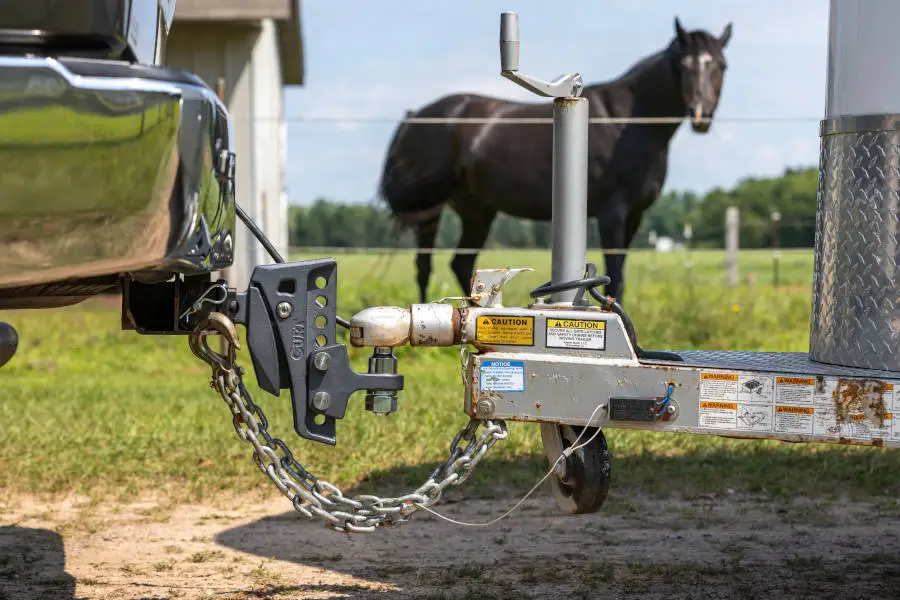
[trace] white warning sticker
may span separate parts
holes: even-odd
[[[699,426],[713,429],[730,429],[760,432],[772,432],[772,411],[774,392],[773,377],[746,374],[722,373],[702,373],[700,388]]]
[[[814,407],[808,406],[776,405],[775,410],[775,433],[784,433],[811,435],[813,430]]]
[[[524,392],[525,388],[524,367],[524,361],[489,360],[482,363],[480,369],[480,389],[507,392]]]
[[[812,404],[816,383],[816,379],[812,377],[794,376],[780,376],[776,378],[776,403],[780,405]]]
[[[699,426],[713,429],[736,429],[737,407],[737,403],[733,402],[709,401],[701,401],[699,407]]]
[[[837,394],[836,409],[841,428],[841,437],[857,441],[870,441],[875,438],[882,439],[891,437],[894,397],[894,384],[867,380],[840,380]]]
[[[606,322],[602,320],[568,319],[548,318],[546,322],[546,335],[545,346],[553,348],[581,349],[594,350],[605,350],[606,332]]]
[[[737,429],[737,411],[738,375],[733,373],[703,372],[701,376],[699,403],[699,426],[711,429]]]
[[[739,376],[735,373],[701,372],[700,395],[700,400],[725,400],[736,401],[737,397],[738,385]]]
[[[816,379],[813,402],[815,411],[814,416],[813,435],[834,438],[839,437],[841,429],[837,422],[837,413],[835,405],[836,392],[838,383],[836,378],[828,378],[819,375]]]

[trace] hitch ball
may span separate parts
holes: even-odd
[[[368,308],[354,315],[350,321],[350,342],[353,347],[378,347],[389,348],[407,345],[416,346],[451,346],[459,343],[461,338],[461,321],[459,309],[443,303],[428,303],[426,304],[413,304],[408,308],[384,306]]]

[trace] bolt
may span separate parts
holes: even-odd
[[[367,395],[365,401],[365,408],[376,415],[385,416],[397,411],[398,409],[398,397],[395,391],[370,391]]]
[[[276,311],[278,316],[282,319],[287,319],[291,315],[292,311],[292,307],[290,303],[286,302],[280,302],[276,307]]]
[[[312,400],[312,404],[315,409],[321,412],[325,411],[330,407],[331,399],[330,395],[326,392],[322,391],[318,391],[313,395]]]
[[[676,411],[676,410],[675,406],[670,404],[667,408],[667,410],[666,412],[670,415],[674,415]]]
[[[487,399],[482,399],[477,402],[476,409],[476,417],[484,419],[491,417],[493,414],[495,409],[494,404],[491,400]]]
[[[327,371],[330,365],[330,356],[325,352],[320,352],[315,355],[314,360],[314,365],[318,370],[323,371]]]
[[[483,291],[485,288],[485,284],[483,283],[478,283],[476,286],[476,291]]]

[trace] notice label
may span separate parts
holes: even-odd
[[[491,360],[482,363],[480,369],[480,389],[507,392],[524,392],[524,361]]]
[[[534,317],[529,317],[493,315],[477,316],[475,337],[476,341],[488,344],[523,346],[532,346],[534,342]]]
[[[546,322],[546,338],[545,343],[546,347],[559,348],[597,350],[605,350],[605,344],[606,322],[602,320],[583,320],[548,318]]]

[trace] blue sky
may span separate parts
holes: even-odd
[[[580,71],[588,84],[616,77],[641,58],[666,46],[674,36],[673,19],[677,15],[686,29],[704,29],[718,35],[730,20],[734,31],[726,53],[729,66],[715,124],[707,135],[697,135],[684,123],[673,140],[666,189],[706,191],[714,187],[730,187],[743,177],[776,175],[788,167],[815,165],[818,153],[818,120],[824,112],[827,42],[828,1],[820,0],[568,0],[564,3],[545,0],[463,0],[420,2],[409,0],[303,0],[302,5],[307,84],[287,87],[284,95],[287,139],[286,187],[290,204],[308,204],[320,196],[343,202],[368,202],[374,197],[384,154],[396,122],[360,123],[350,119],[401,119],[407,109],[414,109],[450,92],[470,91],[530,101],[539,99],[499,76],[498,15],[505,10],[519,12],[522,71],[547,80],[567,71]],[[726,122],[728,118],[806,118],[806,122]],[[334,122],[302,122],[303,118],[330,118]]]

